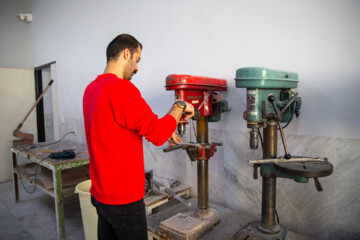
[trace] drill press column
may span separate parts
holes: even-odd
[[[209,203],[208,180],[208,161],[210,160],[198,160],[197,162],[198,186],[198,209],[203,210],[207,210],[209,206],[208,201]],[[208,121],[207,117],[202,116],[197,122],[197,143],[204,144],[208,144]]]
[[[276,224],[275,220],[276,200],[276,176],[263,176],[262,189],[263,187],[262,198],[262,212],[261,216],[262,216],[261,220],[262,224],[268,227],[274,226]],[[277,124],[273,121],[269,121],[263,131],[264,135],[264,142],[263,157],[264,159],[275,158],[277,157]]]

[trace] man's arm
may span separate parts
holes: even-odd
[[[143,136],[150,142],[157,146],[163,145],[175,131],[176,125],[182,116],[183,110],[181,107],[173,106],[167,115],[159,119],[157,115],[153,113],[151,109],[142,97],[138,89],[129,81],[118,81],[113,84],[108,86],[107,89],[113,110],[115,121],[124,128],[136,131],[139,135]],[[194,115],[194,107],[190,104],[186,104],[185,114],[186,112],[186,120]],[[119,94],[119,89],[122,89],[122,94]]]

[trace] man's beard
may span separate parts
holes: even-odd
[[[130,73],[126,73],[125,77],[124,75],[125,79],[131,80],[132,78],[137,72],[135,69],[134,71],[133,71]]]

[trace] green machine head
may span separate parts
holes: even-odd
[[[248,127],[252,129],[250,133],[250,149],[258,149],[258,128],[270,120],[281,121],[279,122],[287,123],[291,121],[294,114],[298,117],[301,106],[301,98],[295,93],[298,83],[298,75],[295,73],[264,68],[259,68],[254,67],[250,68],[243,68],[237,69],[235,79],[237,88],[247,88],[247,101],[246,110],[244,113],[244,118],[247,122]],[[273,102],[276,108],[274,108],[271,102]]]

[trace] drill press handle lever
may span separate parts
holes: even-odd
[[[280,123],[282,116],[283,112],[288,108],[297,95],[297,92],[291,99],[285,107],[279,113],[279,111],[276,106],[275,102],[275,98],[273,95],[269,95],[268,100],[271,104],[275,112],[276,117],[278,126],[280,131],[282,141],[285,153],[285,156],[283,156],[287,159],[290,159],[291,157],[291,156],[288,152],[287,145],[285,139],[284,132],[283,134],[283,129]]]
[[[180,149],[194,148],[198,148],[202,146],[200,144],[192,143],[176,143],[176,145],[174,146],[168,147],[163,149],[163,153],[164,151],[165,153]]]
[[[178,145],[176,146],[168,147],[163,149],[164,154],[165,153],[173,151],[180,149],[184,148],[183,147],[183,146]]]
[[[273,106],[274,104],[273,108],[274,106],[275,113],[280,121],[282,118],[283,113],[287,110],[296,98],[298,95],[298,93],[295,93],[287,103],[281,110],[281,111],[278,110],[275,104],[275,99],[274,95],[270,95],[268,96],[268,100]]]
[[[260,165],[261,164],[254,164],[253,167],[253,177],[254,179],[258,179],[258,169]]]
[[[223,146],[223,143],[216,142],[212,142],[211,144],[213,147],[218,146]]]
[[[320,183],[320,182],[317,177],[314,177],[315,186],[317,190],[317,191],[321,192],[319,191],[323,191],[323,188],[321,184]]]

